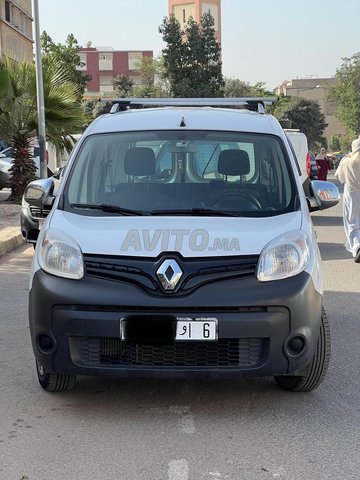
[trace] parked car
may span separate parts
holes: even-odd
[[[345,155],[341,153],[337,153],[333,154],[335,155],[335,163],[334,167],[336,170],[339,165],[341,160]]]
[[[0,159],[9,159],[11,162],[11,160],[13,157],[13,152],[14,150],[11,146],[0,151]]]
[[[336,169],[336,159],[335,155],[327,154],[328,161],[329,163],[330,171]]]
[[[309,176],[311,180],[315,180],[318,179],[318,170],[316,161],[315,156],[310,150],[308,153],[307,164],[307,168],[309,172]]]
[[[51,205],[46,205],[42,208],[38,208],[30,205],[25,199],[27,190],[25,190],[22,200],[22,205],[20,219],[22,238],[29,243],[31,243],[35,246],[41,226],[44,220],[48,215],[51,209]],[[69,158],[70,154],[64,151],[61,156],[61,160],[62,166],[56,169],[54,173],[49,175],[52,180],[52,184],[55,189],[59,186],[63,178],[66,169],[67,161]],[[81,135],[73,135],[74,141],[74,146]],[[50,152],[53,153],[54,147],[49,144]],[[48,169],[48,175],[50,172]]]
[[[0,152],[0,190],[8,186],[11,176],[10,170],[14,156],[14,151],[13,147],[9,147]],[[33,146],[32,149],[33,155],[33,159],[36,167],[35,176],[38,179],[40,175],[40,155],[38,146]],[[46,152],[46,164],[48,161],[48,152]]]
[[[313,195],[310,186],[310,181],[313,180],[318,179],[318,174],[317,167],[314,155],[309,150],[307,138],[305,134],[297,129],[284,129],[287,138],[290,144],[290,147],[297,162],[301,180],[305,194],[307,198],[308,206],[310,211],[317,210],[317,205],[316,200]]]
[[[8,148],[0,152],[0,190],[4,188],[8,187],[9,181],[11,176],[10,167],[11,169],[12,155],[12,148]]]
[[[320,255],[304,192],[299,169],[286,135],[277,120],[264,112],[264,99],[136,99],[133,111],[131,101],[119,100],[112,109],[113,113],[97,118],[87,129],[75,148],[57,192],[52,178],[30,183],[24,198],[31,208],[53,207],[39,232],[31,270],[29,297],[29,323],[38,379],[42,388],[49,391],[60,391],[74,387],[76,375],[106,375],[122,377],[192,377],[238,378],[244,376],[273,376],[279,386],[287,390],[310,391],[320,384],[326,373],[330,356],[330,332],[324,305]],[[332,182],[311,181],[311,187],[319,209],[329,208],[339,202],[339,191]],[[251,111],[218,107],[247,105]],[[139,108],[140,103],[158,106],[154,108]]]
[[[40,208],[29,204],[25,199],[29,187],[30,185],[32,189],[37,183],[42,184],[41,180],[29,183],[29,185],[25,190],[22,200],[20,219],[21,233],[23,238],[26,242],[31,243],[35,246],[40,230],[45,218],[47,217],[53,204],[45,204]],[[62,180],[63,175],[65,171],[65,167],[60,167],[50,178],[50,184],[54,190],[59,185]]]

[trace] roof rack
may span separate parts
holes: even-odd
[[[255,111],[262,114],[265,113],[265,106],[277,102],[279,97],[228,97],[224,98],[100,98],[99,101],[113,103],[110,113],[114,113],[130,109],[142,108],[145,106],[192,106],[207,107],[205,106],[218,107],[237,107],[241,106],[248,110]]]

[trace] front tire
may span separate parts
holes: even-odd
[[[323,380],[327,372],[330,360],[331,346],[330,328],[327,316],[323,307],[322,311],[320,327],[320,332],[315,353],[311,362],[303,370],[299,375],[292,375],[276,376],[274,377],[277,384],[282,388],[289,391],[308,392],[318,387]]]
[[[58,373],[54,372],[46,372],[36,359],[36,367],[38,379],[41,386],[45,390],[49,392],[57,392],[64,391],[72,389],[75,385],[76,379],[76,375]]]

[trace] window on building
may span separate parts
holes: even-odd
[[[87,70],[87,53],[83,52],[80,52],[79,54],[80,60],[80,64],[77,66],[77,70]]]
[[[99,70],[113,70],[113,53],[111,52],[107,53],[100,53],[99,56]]]
[[[5,1],[5,19],[7,22],[11,22],[11,6],[9,1]]]
[[[15,28],[20,29],[18,30],[22,31],[22,21],[21,16],[22,18],[22,13],[19,9],[15,8],[12,8],[11,11],[11,22]]]
[[[100,91],[103,92],[110,92],[114,90],[113,81],[113,76],[111,75],[101,75],[99,79],[100,86],[99,87]]]
[[[215,31],[219,31],[219,17],[218,6],[207,2],[203,2],[201,6],[201,11],[202,15],[206,13],[210,13],[214,19],[214,25]]]
[[[191,17],[194,19],[197,19],[195,7],[195,2],[190,3],[184,0],[184,2],[180,4],[176,5],[173,5],[172,12],[176,19],[182,24],[186,24],[187,20]]]
[[[143,55],[142,52],[129,52],[128,55],[128,69],[131,70],[139,70],[141,62],[142,62]]]

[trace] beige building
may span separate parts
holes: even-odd
[[[6,56],[17,61],[33,61],[33,46],[32,23],[32,15],[31,0],[0,0],[0,58]]]
[[[285,81],[280,85],[274,89],[274,93],[279,96],[282,95],[287,96],[304,98],[318,102],[328,124],[325,130],[325,137],[329,140],[335,135],[345,135],[346,132],[344,127],[340,123],[335,114],[336,109],[333,103],[327,100],[328,92],[329,88],[335,83],[335,78],[309,78],[307,79],[296,79],[289,81]]]
[[[189,18],[192,17],[198,23],[204,13],[210,12],[215,21],[215,35],[219,43],[221,43],[221,0],[168,0],[168,8],[169,16],[174,15],[181,25],[185,26]]]

